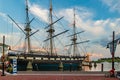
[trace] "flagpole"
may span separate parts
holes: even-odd
[[[112,69],[114,69],[114,44],[115,32],[113,30],[113,43],[112,46],[113,44],[112,48],[113,46],[112,50],[113,48],[112,53]]]

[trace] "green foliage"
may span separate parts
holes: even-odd
[[[12,73],[13,71],[13,69],[11,65],[9,65],[6,69],[7,72]]]
[[[112,58],[101,58],[96,61],[91,61],[94,62],[98,63],[105,62],[112,62]],[[119,57],[115,57],[114,60],[114,62],[120,62],[120,58]]]

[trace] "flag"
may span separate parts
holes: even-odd
[[[117,45],[117,40],[115,43],[114,41],[114,53],[113,51],[113,43],[110,44],[110,48],[111,56],[113,52],[114,54],[115,53]]]

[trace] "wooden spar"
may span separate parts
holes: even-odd
[[[80,42],[74,43],[76,44],[80,44],[85,43],[90,41],[88,40]],[[75,44],[73,43],[73,44],[66,45],[66,46],[70,46]]]
[[[70,30],[66,30],[62,32],[57,34],[57,35],[52,36],[52,38],[59,36],[60,35],[67,32],[68,31]],[[50,40],[51,38],[47,38],[49,39],[44,40],[44,42]]]
[[[67,36],[68,37],[75,36],[73,35],[79,34],[85,32],[83,31],[79,32],[78,32],[74,34]]]
[[[45,27],[45,29],[49,27],[57,22],[63,18],[62,16],[61,18],[60,18],[52,23]]]

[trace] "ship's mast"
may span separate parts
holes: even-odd
[[[64,17],[62,17],[57,20],[53,22],[53,20],[52,16],[53,18],[52,13],[52,0],[50,0],[50,4],[49,13],[49,21],[50,19],[49,23],[50,22],[48,26],[45,27],[45,29],[49,27],[50,28],[46,31],[49,33],[49,38],[43,41],[47,41],[50,40],[50,53],[47,54],[54,56],[53,55],[57,54],[55,52],[54,54],[54,49],[53,40],[55,39],[52,39],[62,34],[67,32],[69,30],[66,30],[62,32],[55,35],[54,34],[55,31],[53,25],[57,22],[63,18]]]
[[[31,47],[30,40],[30,36],[29,38],[31,30],[30,25],[29,17],[28,10],[28,0],[26,0],[26,25],[24,30],[26,31],[27,42],[28,52],[29,54],[31,51]]]
[[[73,35],[74,33],[73,37],[72,42],[73,40],[73,55],[76,55],[76,50],[77,44],[76,46],[77,35],[75,34],[76,32],[76,28],[75,15],[75,7],[73,10],[74,14],[74,18],[73,29]]]
[[[72,44],[66,45],[67,46],[73,46],[73,50],[72,48],[73,52],[73,56],[80,56],[82,55],[75,53],[78,52],[77,47],[78,43],[79,44],[85,43],[90,41],[89,40],[78,42],[77,41],[77,34],[83,33],[85,31],[77,32],[76,31],[76,23],[75,18],[76,16],[75,11],[75,7],[73,10],[74,15],[73,18],[74,18],[73,25],[73,34],[68,36],[68,37],[72,36],[72,37],[71,41],[72,39]]]
[[[49,32],[50,38],[50,55],[53,55],[53,39],[52,39],[54,31],[55,31],[53,27],[53,25],[50,25],[50,27],[48,31],[46,32]],[[52,14],[52,0],[50,0],[50,6],[49,10],[50,16],[49,15],[50,19],[50,24],[52,24],[53,23]]]

